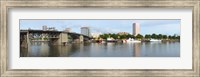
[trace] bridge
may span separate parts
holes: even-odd
[[[20,46],[26,46],[30,44],[31,42],[36,41],[49,41],[51,44],[56,45],[64,45],[70,43],[83,43],[88,41],[92,38],[91,37],[81,34],[73,32],[58,31],[54,31],[46,30],[48,31],[40,30],[20,30]]]

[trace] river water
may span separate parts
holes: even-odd
[[[23,57],[180,57],[180,42],[151,42],[133,43],[92,43],[76,44],[72,44],[64,46],[58,45],[51,45],[47,42],[32,42],[32,43],[28,48],[24,48],[20,47],[20,56]]]

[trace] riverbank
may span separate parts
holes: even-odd
[[[148,39],[136,40],[128,40],[124,39],[126,40],[117,39],[115,40],[94,40],[91,42],[96,43],[107,43],[105,42],[114,43],[123,43],[134,42],[132,43],[137,42],[180,42],[180,40],[172,39],[174,40],[169,39],[171,40],[167,39],[160,40],[156,39],[153,39],[149,40],[151,39],[146,40]]]

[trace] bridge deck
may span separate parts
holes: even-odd
[[[68,33],[68,34],[80,36],[81,35],[84,37],[88,38],[92,38],[91,37],[81,34],[73,32],[69,32],[61,31],[52,31],[46,30],[48,31],[40,30],[20,30],[20,34],[24,34],[28,32],[31,33]]]

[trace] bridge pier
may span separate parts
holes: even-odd
[[[68,33],[61,33],[58,35],[58,39],[54,42],[54,45],[66,45],[68,42]]]
[[[84,38],[81,34],[79,37],[80,43],[84,43]]]
[[[40,34],[42,35],[41,38],[42,41],[46,40],[45,39],[45,34],[44,33]]]
[[[25,34],[21,35],[20,36],[20,46],[23,47],[27,47],[27,35]]]
[[[30,38],[29,34],[30,36],[29,32],[27,32],[21,35],[20,36],[20,46],[23,47],[28,48],[28,46],[29,46],[31,42],[30,43]]]

